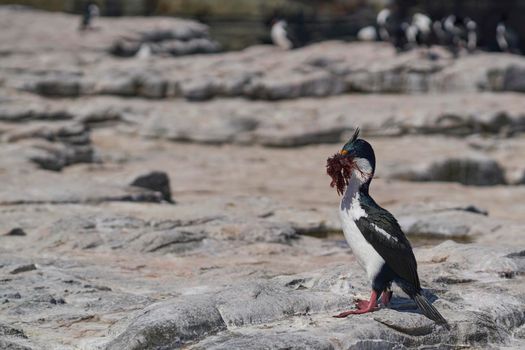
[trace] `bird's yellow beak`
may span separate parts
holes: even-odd
[[[341,155],[345,155],[348,154],[348,151],[343,149],[339,152]]]

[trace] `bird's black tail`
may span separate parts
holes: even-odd
[[[418,307],[426,317],[434,321],[439,324],[444,326],[448,329],[450,329],[448,322],[444,318],[438,311],[425,297],[418,293],[413,296],[413,300],[414,300]]]

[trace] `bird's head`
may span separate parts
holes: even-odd
[[[97,3],[90,3],[88,7],[88,11],[90,16],[93,17],[97,17],[100,15],[100,11],[98,5],[95,4]]]
[[[360,187],[365,186],[366,190],[375,172],[375,154],[370,144],[366,141],[359,138],[359,129],[356,129],[355,133],[339,152],[327,160],[327,173],[332,178],[331,187],[336,187],[339,194],[343,194],[346,187],[351,180],[355,180]]]
[[[273,26],[277,26],[285,28],[287,27],[287,21],[281,18],[275,18],[271,21],[271,25]]]

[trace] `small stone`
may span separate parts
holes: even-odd
[[[174,203],[171,194],[170,181],[168,176],[165,172],[157,171],[150,172],[151,173],[137,177],[131,184],[131,186],[139,187],[149,189],[153,191],[160,192],[164,200],[170,203]]]
[[[24,236],[28,235],[26,233],[22,228],[17,227],[12,229],[4,235],[8,236]]]
[[[18,274],[20,273],[32,271],[37,269],[37,266],[34,264],[28,264],[26,265],[22,265],[16,268],[9,273],[12,274]]]
[[[9,298],[12,299],[21,299],[21,296],[19,292],[14,292],[16,293],[11,293],[3,295],[3,297]]]
[[[51,304],[58,305],[64,304],[66,303],[64,299],[62,298],[56,298],[52,297],[49,301]]]

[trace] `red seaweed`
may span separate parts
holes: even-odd
[[[339,195],[343,194],[353,170],[357,168],[356,164],[353,158],[339,154],[335,154],[335,155],[327,159],[327,173],[332,179],[330,186],[336,188]]]

